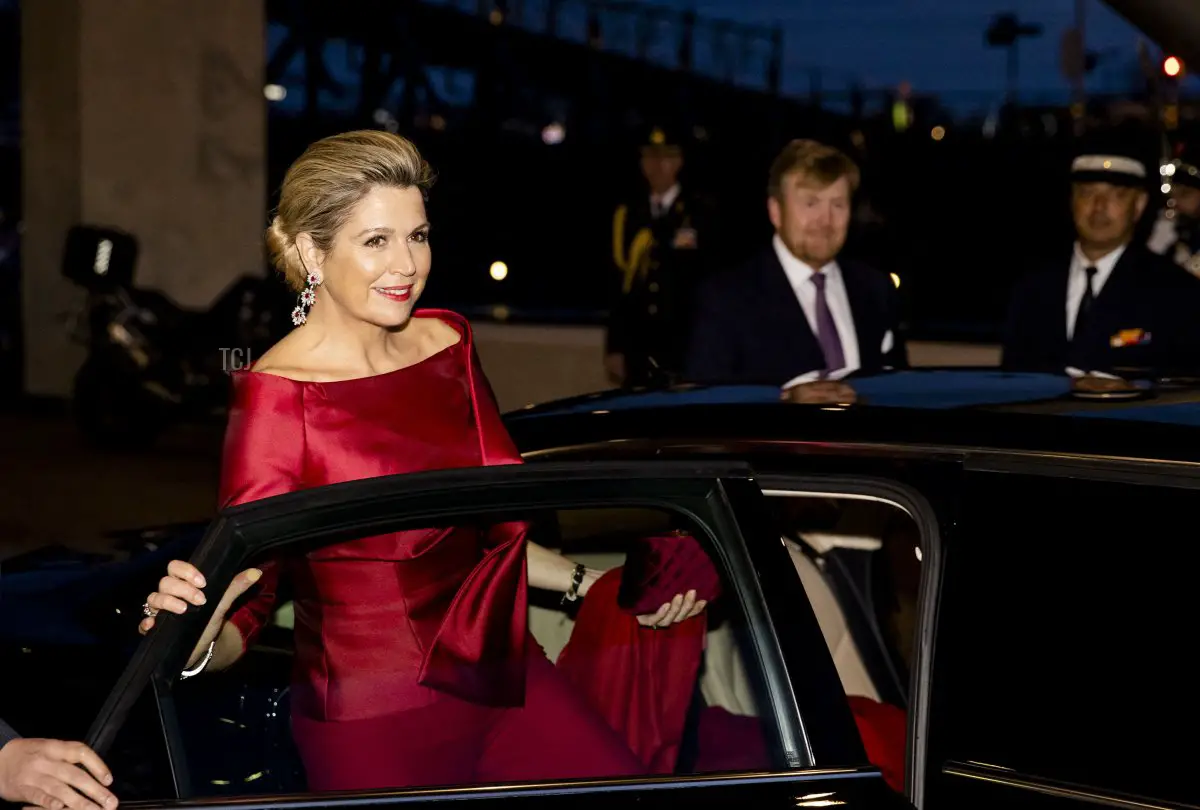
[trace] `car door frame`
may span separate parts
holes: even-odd
[[[859,498],[886,503],[907,513],[916,525],[922,542],[921,579],[915,648],[910,676],[905,782],[908,795],[917,807],[922,807],[925,793],[928,727],[932,697],[931,684],[938,609],[944,557],[943,542],[937,508],[918,487],[882,476],[831,475],[822,477],[814,483],[812,474],[770,472],[757,475],[765,496],[789,496],[799,492],[823,493],[830,496]]]
[[[626,506],[662,509],[686,516],[702,531],[701,543],[720,561],[746,619],[747,651],[757,655],[757,668],[751,667],[771,709],[772,720],[764,725],[781,755],[780,772],[759,775],[768,779],[875,775],[883,784],[878,770],[869,765],[847,704],[828,699],[841,691],[836,668],[826,654],[814,662],[811,650],[825,650],[820,628],[796,578],[787,576],[781,565],[789,560],[781,543],[747,542],[747,536],[770,536],[765,498],[750,466],[741,462],[701,462],[653,460],[610,462],[575,461],[491,466],[364,479],[280,495],[222,510],[190,558],[216,591],[224,588],[248,558],[285,545],[319,545],[431,525],[461,517],[507,519],[553,509]],[[154,688],[156,700],[166,696],[186,661],[190,644],[209,620],[217,599],[179,615],[164,613],[159,616],[156,630],[142,641],[96,717],[86,739],[101,755],[110,746],[131,708],[147,688]],[[191,796],[180,740],[169,701],[158,701],[178,796]],[[772,617],[788,617],[788,633],[778,634]],[[822,730],[816,747],[809,722]],[[188,798],[171,802],[205,803],[204,799]]]
[[[1032,454],[974,448],[912,444],[785,441],[743,439],[720,443],[720,456],[703,455],[699,458],[744,462],[753,470],[764,493],[799,490],[883,500],[908,512],[917,523],[923,539],[932,539],[934,548],[924,550],[916,658],[912,667],[905,775],[906,792],[916,808],[924,805],[928,778],[929,728],[933,695],[931,683],[944,562],[944,550],[954,534],[966,458],[1025,459]],[[558,458],[604,458],[641,459],[678,451],[691,452],[712,446],[711,440],[682,440],[629,439],[618,442],[604,441],[562,446],[540,446],[523,454],[527,461],[538,464],[555,463]],[[880,469],[878,462],[925,461],[937,470],[937,477],[915,483],[902,479],[892,470]],[[854,463],[862,471],[823,472],[821,465],[831,460]],[[777,451],[786,446],[791,451],[774,455],[764,454],[764,449]]]

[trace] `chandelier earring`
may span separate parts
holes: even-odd
[[[321,284],[321,278],[314,272],[308,270],[306,278],[306,286],[299,295],[298,304],[292,312],[293,325],[300,326],[306,322],[308,310],[312,307],[316,299],[316,287]]]

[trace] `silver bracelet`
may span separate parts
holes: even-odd
[[[186,669],[180,674],[181,679],[186,679],[194,676],[200,673],[209,663],[213,655],[215,644],[215,638],[210,644],[204,657],[193,669]]]
[[[586,573],[586,567],[582,564],[576,564],[572,573],[572,581],[559,603],[565,605],[568,601],[573,602],[579,598],[579,591]]]

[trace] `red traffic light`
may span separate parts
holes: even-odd
[[[1183,71],[1183,64],[1179,58],[1174,56],[1169,56],[1164,59],[1162,66],[1163,72],[1167,77],[1178,77]]]

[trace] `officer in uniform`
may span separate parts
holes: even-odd
[[[1135,229],[1147,205],[1151,188],[1159,185],[1158,171],[1151,172],[1131,140],[1114,134],[1097,134],[1075,159],[1071,168],[1071,206],[1077,239],[1069,252],[1018,283],[1010,306],[1003,351],[1003,366],[1011,370],[1077,374],[1096,372],[1123,375],[1151,371],[1161,374],[1200,372],[1200,331],[1195,313],[1200,309],[1200,281],[1134,238]]]
[[[641,172],[646,184],[642,193],[617,206],[612,222],[613,294],[606,338],[605,365],[611,382],[628,387],[660,385],[675,380],[681,372],[691,324],[695,288],[705,270],[711,236],[705,224],[709,205],[682,187],[679,176],[683,166],[682,144],[667,128],[655,125],[641,142]]]
[[[1148,241],[1150,249],[1170,259],[1194,275],[1200,277],[1200,156],[1194,148],[1185,147],[1178,157],[1170,163],[1171,172],[1162,179],[1172,187],[1166,207],[1159,213]]]

